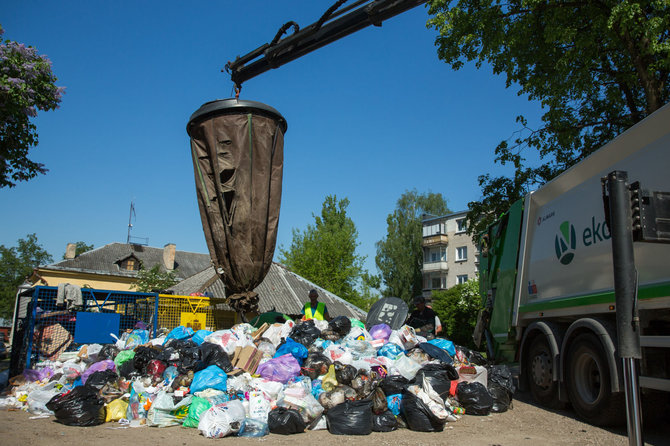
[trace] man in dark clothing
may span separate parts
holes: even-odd
[[[415,329],[417,333],[423,336],[427,334],[435,335],[435,314],[433,310],[425,306],[425,299],[421,296],[417,296],[414,300],[415,310],[408,316],[407,324]]]

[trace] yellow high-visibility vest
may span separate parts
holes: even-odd
[[[307,302],[305,305],[305,317],[308,319],[324,320],[325,305],[322,301],[317,303],[316,311],[313,311],[311,307],[311,302]]]

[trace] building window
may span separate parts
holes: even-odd
[[[466,261],[467,259],[467,248],[468,247],[464,246],[462,247],[458,247],[456,250],[456,261]]]
[[[126,270],[130,270],[131,271],[135,269],[135,260],[133,259],[128,259],[125,266],[126,268]]]
[[[446,234],[445,225],[442,221],[441,223],[437,223],[423,226],[423,237],[428,237],[434,235],[442,234]]]
[[[424,281],[425,289],[447,289],[446,282],[446,275],[432,274],[424,276]]]
[[[457,280],[458,284],[462,284],[468,281],[468,275],[466,274],[462,275],[457,275]]]
[[[467,219],[464,218],[456,220],[457,226],[457,231],[458,233],[465,232],[467,228],[466,227],[466,220]]]
[[[427,249],[424,259],[424,263],[442,262],[446,262],[447,258],[447,253],[446,246],[442,246],[444,247],[439,247]]]

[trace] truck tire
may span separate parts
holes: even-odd
[[[575,411],[579,417],[594,425],[603,426],[609,426],[624,423],[626,411],[624,404],[625,396],[622,392],[612,393],[611,388],[611,379],[605,351],[602,345],[593,333],[585,333],[576,337],[568,348],[566,382],[569,398]]]
[[[555,409],[563,408],[565,405],[558,399],[558,382],[553,379],[553,365],[554,359],[546,337],[542,334],[538,334],[531,342],[525,365],[526,375],[530,391],[535,401],[545,407]]]

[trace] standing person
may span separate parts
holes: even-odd
[[[414,300],[415,310],[408,316],[407,324],[415,329],[420,335],[427,334],[435,335],[435,318],[436,316],[433,310],[425,305],[425,300],[423,296],[417,296]]]
[[[310,302],[306,302],[303,307],[302,312],[305,316],[305,319],[309,319],[324,320],[329,321],[332,319],[329,314],[326,305],[322,302],[318,302],[318,294],[316,290],[312,288],[309,293]]]

